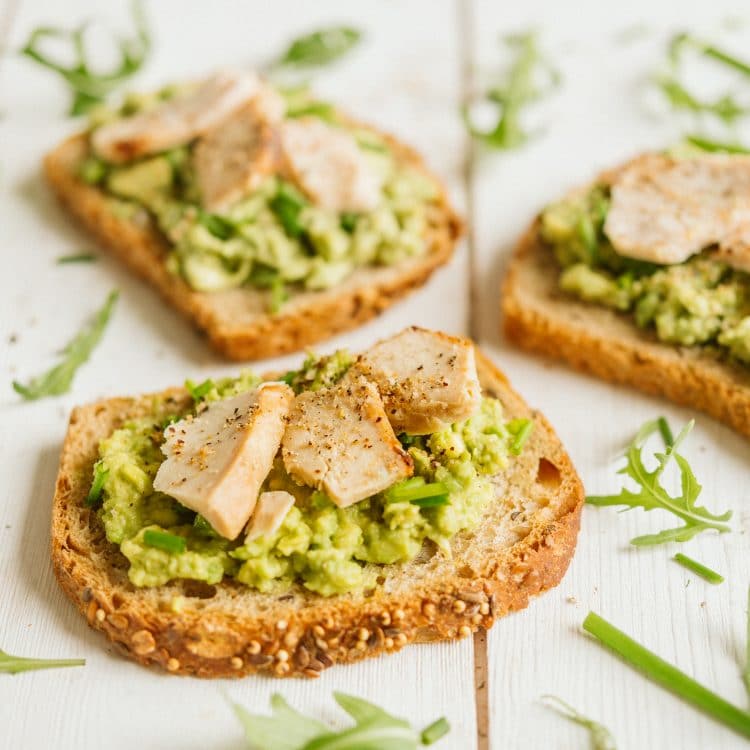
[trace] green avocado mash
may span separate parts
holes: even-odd
[[[541,236],[553,248],[561,269],[558,283],[563,291],[585,301],[617,310],[630,315],[639,327],[652,329],[660,340],[676,345],[691,346],[711,346],[721,354],[741,363],[750,364],[750,274],[735,270],[703,253],[681,264],[662,266],[629,259],[618,255],[605,235],[604,227],[609,201],[607,187],[596,186],[590,190],[579,193],[547,207],[541,216]]]
[[[475,527],[495,493],[492,477],[507,465],[520,430],[527,428],[526,420],[505,421],[501,402],[486,397],[475,416],[428,436],[399,436],[414,461],[414,476],[377,495],[346,508],[338,508],[324,493],[296,484],[285,472],[282,460],[277,459],[263,489],[289,491],[297,500],[276,533],[245,543],[242,537],[232,541],[218,536],[202,518],[169,497],[153,490],[152,482],[161,462],[164,425],[194,410],[170,415],[167,405],[155,402],[153,415],[126,424],[100,443],[99,474],[104,476],[99,514],[109,541],[118,545],[129,562],[128,576],[135,586],[159,586],[179,577],[216,584],[226,575],[263,592],[281,591],[298,581],[311,590],[326,596],[374,586],[379,565],[408,562],[418,555],[427,539],[448,555],[451,539],[461,531]],[[354,358],[342,351],[316,360],[310,355],[301,369],[284,377],[297,390],[330,386],[346,373]],[[238,378],[199,385],[202,398],[211,400],[228,397],[256,386],[260,380],[246,371]],[[447,496],[437,504],[416,504],[399,496],[399,487],[418,487],[434,481],[444,484]],[[145,544],[144,535],[150,530],[184,538],[171,550]]]
[[[397,162],[386,141],[375,132],[338,121],[332,108],[296,90],[287,94],[287,117],[316,116],[351,132],[373,170],[384,178],[380,204],[372,212],[339,214],[316,206],[288,182],[274,175],[220,214],[203,211],[192,165],[192,144],[121,166],[109,165],[91,154],[80,163],[79,176],[86,182],[100,186],[110,197],[113,211],[125,216],[146,210],[173,247],[166,264],[173,273],[181,275],[193,289],[209,293],[248,285],[269,290],[269,308],[275,312],[286,297],[285,287],[319,291],[336,285],[361,266],[394,264],[425,252],[429,205],[439,198],[438,186],[417,169]],[[118,110],[98,108],[92,118],[92,127],[148,109],[185,89],[169,88],[151,95],[130,95]]]

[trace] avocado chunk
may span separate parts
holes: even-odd
[[[166,157],[161,156],[139,162],[130,166],[114,169],[107,178],[107,187],[110,192],[122,198],[135,200],[148,206],[169,192],[172,186],[173,178],[172,166]]]

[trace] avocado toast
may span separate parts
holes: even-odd
[[[710,414],[746,436],[750,436],[750,279],[745,227],[750,216],[750,161],[744,156],[712,155],[693,151],[676,154],[644,154],[618,168],[603,173],[592,185],[579,189],[546,208],[519,242],[503,283],[502,298],[505,335],[521,347],[565,360],[575,367],[612,382],[627,384]]]
[[[434,270],[449,260],[462,227],[439,180],[428,172],[418,154],[392,137],[353,120],[303,91],[281,92],[251,72],[220,71],[202,81],[167,87],[152,94],[129,96],[119,108],[94,112],[89,130],[65,141],[45,158],[45,176],[66,209],[106,247],[206,334],[212,346],[230,359],[256,359],[297,350],[364,322],[428,279]]]
[[[559,583],[575,550],[584,490],[567,455],[544,417],[526,406],[503,375],[467,341],[420,329],[407,329],[355,358],[345,352],[307,360],[300,369],[264,383],[252,374],[133,398],[111,399],[74,410],[63,449],[53,506],[52,557],[57,580],[93,628],[101,630],[132,659],[178,673],[205,676],[238,676],[255,672],[314,677],[330,666],[398,650],[409,643],[464,637],[509,612],[526,606],[530,597]],[[234,493],[238,480],[249,491]]]

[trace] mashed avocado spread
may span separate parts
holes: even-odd
[[[207,213],[201,206],[192,162],[193,144],[118,166],[107,163],[91,154],[79,166],[79,175],[85,182],[98,186],[108,194],[113,212],[127,218],[145,209],[173,247],[166,264],[173,273],[181,275],[194,290],[212,292],[246,286],[268,289],[268,307],[275,313],[293,289],[320,290],[336,285],[361,266],[391,265],[426,252],[429,206],[440,197],[436,184],[416,168],[398,162],[387,142],[374,131],[340,121],[330,105],[311,99],[305,92],[286,93],[286,117],[316,116],[351,133],[373,171],[383,177],[380,203],[374,210],[362,213],[336,213],[313,204],[291,183],[277,176],[268,177],[258,188],[238,200],[221,213]],[[92,127],[147,110],[179,93],[182,89],[170,87],[151,95],[130,95],[117,110],[99,108],[92,117]]]
[[[234,541],[218,536],[206,521],[171,498],[153,490],[152,482],[164,457],[160,449],[165,425],[194,411],[200,401],[226,398],[256,387],[261,380],[247,371],[238,378],[188,386],[195,398],[192,408],[174,415],[167,403],[154,403],[153,415],[127,423],[101,442],[94,476],[103,477],[100,514],[109,542],[117,544],[130,564],[128,575],[135,586],[159,586],[179,577],[214,584],[227,576],[262,592],[282,591],[297,580],[310,590],[326,596],[374,586],[380,564],[404,563],[417,557],[427,539],[446,554],[450,554],[450,540],[460,531],[475,527],[496,492],[492,479],[520,449],[522,431],[528,435],[527,420],[505,421],[500,401],[485,397],[475,416],[427,436],[399,436],[414,461],[414,475],[377,495],[343,509],[336,506],[324,493],[294,483],[278,457],[263,489],[289,491],[297,500],[276,532],[244,543],[244,534]],[[330,386],[340,379],[354,360],[346,351],[326,357],[309,357],[300,370],[288,373],[283,379],[298,392]],[[448,491],[439,504],[409,502],[400,498],[403,490],[429,482],[443,482]],[[176,550],[146,544],[145,534],[159,532],[182,538]]]
[[[660,340],[672,344],[690,346],[699,345],[713,347],[721,354],[741,363],[750,364],[750,275],[713,260],[705,253],[693,257],[684,263],[662,266],[629,259],[616,254],[603,229],[610,200],[606,186],[596,187],[548,206],[541,216],[541,236],[554,250],[561,269],[559,284],[563,291],[585,301],[614,309],[630,315],[639,327],[653,329]]]

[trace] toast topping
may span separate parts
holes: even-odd
[[[264,86],[256,74],[244,72],[222,71],[205,80],[193,90],[138,114],[105,124],[95,130],[91,138],[92,147],[96,154],[110,162],[117,164],[186,144],[215,126],[239,106],[256,97]]]
[[[277,531],[295,502],[294,496],[285,491],[271,491],[261,493],[254,511],[249,523],[246,541],[252,541],[263,536],[269,537]]]
[[[449,424],[467,419],[480,407],[481,391],[476,369],[473,344],[466,340],[415,327],[412,327],[376,344],[360,356],[347,377],[364,376],[376,385],[384,402],[388,418],[397,433],[424,434],[435,432]]]
[[[277,153],[275,131],[254,100],[241,106],[205,134],[196,145],[193,160],[197,183],[202,199],[203,206],[210,211],[216,211],[229,205],[249,192],[257,189],[265,179],[275,172],[277,165]]]
[[[267,476],[280,444],[293,393],[284,383],[269,383],[249,392],[211,404],[200,415],[179,421],[165,430],[165,442],[162,449],[167,458],[159,468],[153,483],[154,489],[173,497],[186,507],[204,516],[218,533],[228,539],[234,539],[246,524],[254,509],[260,488]]]
[[[611,203],[603,229],[619,255],[660,264],[682,263],[693,255],[714,244],[721,243],[726,261],[743,256],[748,264],[747,244],[734,242],[750,229],[750,157],[709,155],[692,158],[678,158],[651,153],[635,160],[616,175],[611,188]]]
[[[313,202],[322,208],[338,212],[361,212],[373,210],[379,203],[383,180],[369,165],[353,137],[344,130],[335,128],[317,118],[306,117],[284,121],[281,131],[281,147],[287,169],[292,179]]]
[[[399,442],[388,421],[383,404],[375,386],[362,378],[328,389],[303,393],[296,398],[282,444],[282,453],[285,467],[292,477],[302,483],[322,490],[340,507],[346,507],[386,489],[401,479],[410,476],[413,470],[412,461]]]

